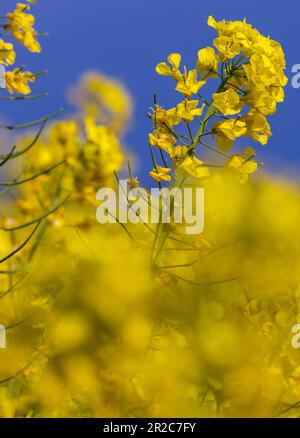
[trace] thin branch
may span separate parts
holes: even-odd
[[[8,101],[12,101],[29,100],[33,100],[38,99],[44,97],[48,97],[49,95],[48,93],[44,93],[39,95],[19,96],[1,96],[0,94],[0,99]]]
[[[44,170],[39,172],[36,174],[22,180],[10,182],[0,182],[0,186],[7,187],[12,187],[24,184],[25,183],[29,182],[37,178],[42,175],[47,174],[56,168],[65,163],[65,160],[55,164]]]
[[[15,374],[14,375],[4,379],[0,381],[0,384],[4,384],[7,383],[17,377],[21,374],[32,365],[32,364],[37,358],[40,354],[41,353],[37,353],[31,361],[25,366],[21,369]]]
[[[0,129],[10,130],[27,128],[28,127],[32,127],[44,122],[56,116],[62,112],[63,110],[64,109],[59,109],[59,110],[51,114],[40,119],[34,120],[36,121],[21,124],[17,125],[0,125]]]
[[[0,167],[4,165],[5,163],[9,161],[12,156],[14,151],[16,147],[15,145],[14,145],[11,150],[10,152],[3,160],[0,164]]]
[[[25,147],[19,151],[16,152],[12,154],[11,159],[14,159],[22,155],[32,148],[37,142],[46,124],[49,119],[48,119],[43,122],[36,135],[30,144]],[[7,155],[3,154],[0,154],[0,158],[4,159],[8,156]]]
[[[64,204],[65,204],[70,197],[70,195],[69,195],[60,203],[51,209],[47,212],[37,218],[30,221],[26,223],[22,224],[18,226],[12,227],[0,227],[0,230],[3,231],[10,232],[19,230],[35,224],[38,222],[40,222],[47,217],[54,213]]]
[[[0,264],[6,261],[12,257],[24,248],[26,245],[32,238],[37,230],[41,222],[41,221],[37,223],[33,230],[23,243],[13,251],[6,256],[2,259],[0,260]]]
[[[239,280],[243,278],[243,275],[222,280],[209,282],[200,283],[196,282],[190,280],[173,273],[167,273],[173,277],[183,281],[193,286],[210,286],[222,284],[230,282]]]

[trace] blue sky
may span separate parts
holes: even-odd
[[[291,0],[283,2],[275,2],[271,0],[181,0],[84,0],[39,0],[33,8],[37,21],[36,28],[41,32],[49,31],[49,37],[42,39],[43,51],[41,55],[28,54],[21,48],[18,62],[24,63],[33,71],[48,69],[50,74],[40,79],[33,92],[48,91],[51,95],[45,99],[31,102],[1,103],[0,115],[10,121],[17,123],[26,121],[51,112],[62,106],[68,112],[72,111],[66,100],[66,88],[77,81],[82,73],[88,70],[98,70],[119,79],[127,88],[132,95],[135,103],[134,118],[130,131],[125,140],[129,148],[137,152],[145,162],[144,171],[148,166],[147,134],[150,128],[146,115],[148,108],[152,103],[153,92],[157,93],[160,102],[167,106],[172,106],[177,100],[169,79],[158,76],[155,72],[155,65],[170,53],[176,51],[182,53],[184,63],[192,67],[198,50],[212,44],[215,33],[206,23],[208,15],[212,15],[217,19],[241,19],[245,18],[263,33],[281,42],[287,57],[287,76],[292,77],[291,69],[294,64],[300,63],[300,53],[299,49],[300,35],[298,31],[300,6],[299,0]],[[258,147],[267,168],[279,172],[289,169],[300,169],[300,153],[298,136],[300,124],[298,112],[300,101],[300,89],[293,89],[290,82],[286,89],[286,102],[280,105],[277,114],[270,119],[273,135],[268,147]],[[15,2],[11,0],[5,0],[5,8],[13,6]]]

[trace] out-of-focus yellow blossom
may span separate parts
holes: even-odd
[[[0,64],[3,64],[7,66],[10,65],[14,64],[16,56],[13,45],[11,43],[7,43],[1,39],[0,40]]]
[[[88,143],[84,149],[84,155],[87,160],[93,160],[96,173],[97,171],[97,165],[101,166],[101,171],[105,174],[111,174],[120,170],[123,160],[123,156],[118,138],[114,132],[105,126],[101,125],[97,126],[92,118],[86,118],[85,123],[87,137]]]
[[[122,132],[126,128],[127,124],[131,117],[133,104],[131,99],[125,88],[118,82],[102,74],[94,72],[89,72],[84,75],[81,80],[78,87],[77,87],[71,91],[71,98],[76,101],[77,106],[83,111],[86,116],[95,118],[97,123],[101,123],[111,127],[118,132]]]
[[[171,176],[168,174],[172,171],[170,170],[172,169],[159,166],[156,166],[153,170],[149,172],[149,174],[154,180],[158,182],[165,181],[169,181],[171,180]]]
[[[26,13],[30,8],[29,4],[18,3],[16,8],[13,12],[6,14],[8,21],[4,26],[5,30],[10,31],[17,41],[24,45],[29,51],[34,52],[41,52],[41,47],[39,43],[36,39],[37,34],[34,28],[35,19],[33,15]]]
[[[48,217],[50,218],[47,219],[47,223],[53,226],[54,227],[62,227],[65,223],[65,215],[63,209],[57,211]]]
[[[29,177],[33,174],[38,174],[45,169],[50,168],[60,163],[56,171],[40,175],[19,188],[23,198],[16,203],[16,209],[19,215],[23,216],[26,221],[41,214],[41,207],[45,211],[53,209],[59,203],[59,199],[71,193],[76,203],[81,206],[80,213],[75,215],[70,219],[71,212],[62,207],[44,220],[51,226],[60,227],[65,223],[73,223],[82,228],[90,228],[93,211],[89,208],[95,208],[96,202],[96,192],[99,185],[112,186],[115,181],[114,171],[118,172],[123,161],[123,156],[117,136],[110,128],[96,125],[92,119],[86,119],[87,139],[80,125],[74,120],[67,120],[52,124],[51,128],[46,132],[26,154],[26,172],[23,172],[24,178]],[[23,147],[29,144],[29,138],[24,140]],[[20,224],[20,218],[16,223]]]
[[[23,390],[8,392],[8,385],[2,386],[0,412],[3,417],[100,417],[161,416],[234,417],[265,417],[298,415],[299,385],[298,352],[290,347],[290,314],[297,312],[300,294],[298,273],[300,257],[295,236],[299,235],[297,219],[299,214],[299,189],[282,182],[273,182],[268,179],[241,185],[228,176],[222,182],[207,189],[207,224],[203,238],[213,243],[200,246],[196,251],[183,251],[185,247],[170,240],[167,248],[172,250],[172,264],[186,264],[186,268],[161,271],[159,286],[151,281],[146,261],[140,249],[130,247],[128,239],[121,229],[104,226],[78,234],[68,227],[50,228],[36,258],[31,262],[27,279],[15,294],[14,306],[27,318],[22,325],[9,331],[9,350],[1,350],[0,375],[2,380],[27,367],[17,378],[10,381],[10,388]],[[13,310],[9,314],[8,296],[1,300],[0,315],[8,315],[15,322]],[[274,212],[279,205],[285,205],[282,214],[274,222]],[[171,275],[178,275],[191,282],[182,284]],[[170,250],[163,257],[163,264],[170,264]],[[59,252],[54,248],[63,237],[64,243]],[[201,262],[187,266],[198,257]],[[36,348],[42,353],[38,357],[33,353]],[[231,276],[239,278],[231,282],[227,281]],[[226,223],[226,240],[224,240],[224,223]],[[186,298],[182,303],[182,291]]]
[[[225,115],[233,115],[239,113],[242,109],[244,105],[239,96],[237,92],[231,88],[221,93],[214,93],[213,96],[213,104],[215,108]]]
[[[30,93],[31,89],[29,85],[29,82],[35,82],[36,78],[35,75],[27,71],[24,72],[17,68],[12,71],[9,71],[5,73],[6,88],[11,94],[15,93],[18,94],[22,94],[26,95]]]
[[[78,126],[74,120],[65,120],[67,121],[58,122],[53,125],[51,130],[50,133],[51,140],[56,143],[60,143],[63,145],[67,145],[71,143],[74,143],[74,141],[77,137],[79,134]]]

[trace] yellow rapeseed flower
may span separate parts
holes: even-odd
[[[231,88],[229,88],[229,89],[223,92],[219,93],[214,93],[213,96],[213,104],[216,109],[225,115],[233,115],[239,113],[242,109],[244,105],[243,102],[237,92],[235,91]]]
[[[208,168],[204,166],[204,162],[200,160],[197,157],[193,156],[191,157],[187,157],[180,166],[180,167],[184,172],[186,175],[191,176],[198,178],[208,177],[209,175],[209,170]]]
[[[217,55],[216,55],[215,51],[212,47],[208,47],[202,49],[198,51],[198,60],[196,65],[198,69],[202,76],[203,76],[209,73],[212,77],[217,72],[219,60]]]
[[[156,167],[152,169],[153,170],[149,172],[149,174],[155,181],[160,182],[165,181],[169,181],[171,180],[171,176],[168,174],[172,171],[170,170],[172,169],[159,166],[156,166]]]
[[[181,61],[181,55],[177,53],[174,53],[169,55],[167,59],[170,65],[164,62],[158,64],[156,68],[156,72],[161,75],[174,77],[174,79],[178,81],[180,80],[182,75],[181,74],[179,70],[180,65]]]
[[[175,139],[173,135],[171,134],[169,130],[162,126],[161,126],[152,133],[149,134],[149,143],[153,146],[155,146],[166,151],[168,153],[169,153],[175,143]]]
[[[204,86],[206,82],[202,80],[198,81],[197,73],[197,69],[193,69],[188,72],[187,74],[186,70],[178,82],[177,87],[176,85],[176,90],[182,93],[186,98],[190,98],[193,94],[197,94],[200,88]]]
[[[230,150],[232,146],[235,139],[244,135],[247,133],[247,127],[245,122],[237,119],[229,119],[221,122],[216,122],[213,127],[213,133],[217,134],[216,139],[218,147],[222,150],[226,151]]]
[[[14,64],[16,56],[13,45],[11,43],[7,43],[1,39],[0,40],[0,64],[7,65],[5,66]]]
[[[34,28],[35,19],[33,15],[26,13],[30,8],[29,4],[18,3],[16,8],[12,13],[7,13],[7,17],[8,21],[4,26],[5,30],[10,31],[17,41],[25,46],[29,51],[34,52],[41,52],[41,47],[36,38],[37,33]]]
[[[15,93],[19,94],[23,94],[25,95],[30,93],[31,89],[29,85],[29,82],[34,82],[36,79],[35,75],[27,71],[23,72],[19,69],[18,68],[11,71],[9,71],[5,73],[6,88],[11,94]]]

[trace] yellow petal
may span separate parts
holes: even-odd
[[[172,53],[174,54],[170,54],[167,59],[168,59],[169,62],[175,70],[178,70],[179,67],[181,62],[181,55],[178,53]]]
[[[156,71],[158,74],[168,76],[172,74],[171,68],[164,62],[160,63],[156,66]]]

